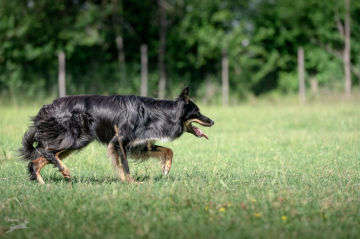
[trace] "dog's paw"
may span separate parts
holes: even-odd
[[[162,168],[163,175],[166,176],[167,176],[169,172],[171,167],[167,166],[164,165]]]
[[[62,174],[64,178],[66,178],[71,179],[71,175],[69,170],[67,169],[69,168],[64,167],[66,168],[64,168],[60,171]]]
[[[39,174],[37,177],[37,180],[40,185],[44,185],[45,183],[43,179]]]
[[[142,182],[140,181],[138,181],[134,179],[130,176],[129,175],[127,180],[129,183],[136,184],[142,184]]]

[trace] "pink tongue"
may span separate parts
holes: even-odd
[[[198,128],[194,126],[192,126],[198,136],[204,137],[208,140],[209,140],[208,136],[205,134]]]

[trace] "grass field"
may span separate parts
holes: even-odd
[[[150,160],[142,164],[130,164],[131,175],[144,183],[139,185],[125,184],[116,179],[103,146],[93,143],[84,150],[71,156],[64,161],[73,176],[72,182],[62,178],[61,173],[51,166],[47,166],[41,171],[46,185],[40,185],[33,181],[28,181],[24,163],[18,161],[14,150],[20,146],[21,138],[29,123],[28,116],[36,114],[39,108],[0,108],[0,237],[13,238],[226,238],[360,238],[360,134],[360,106],[353,104],[337,104],[333,105],[311,105],[303,108],[296,106],[243,106],[228,108],[201,107],[203,113],[216,121],[213,128],[201,128],[211,140],[198,139],[188,133],[175,142],[161,143],[174,150],[173,166],[168,177],[163,177],[158,161]],[[28,220],[28,229],[18,230],[5,234],[12,224],[18,224]]]

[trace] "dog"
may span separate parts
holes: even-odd
[[[28,165],[29,178],[44,185],[44,181],[40,174],[40,170],[47,164],[54,164],[65,178],[71,178],[70,172],[61,160],[62,160],[73,152],[82,149],[95,139],[108,147],[107,151],[116,172],[121,181],[130,182],[136,181],[131,177],[127,157],[136,160],[146,160],[150,158],[156,158],[162,161],[162,171],[165,176],[169,173],[172,165],[173,151],[169,148],[155,145],[156,141],[171,141],[177,139],[185,132],[192,134],[199,138],[209,138],[197,127],[192,125],[194,122],[206,127],[214,126],[214,121],[200,113],[200,109],[189,97],[189,88],[185,87],[176,100],[163,100],[132,95],[127,96],[117,95],[109,96],[89,95],[64,97],[54,100],[52,104],[43,106],[36,116],[31,119],[33,123],[23,137],[22,146],[19,150],[20,156],[23,160],[31,161]]]

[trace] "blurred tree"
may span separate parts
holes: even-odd
[[[350,7],[350,0],[344,0],[344,2],[337,1],[331,2],[334,4],[320,3],[321,8],[325,10],[320,14],[314,15],[314,20],[317,20],[318,24],[318,31],[312,37],[312,41],[332,55],[341,60],[344,66],[345,85],[346,96],[350,98],[352,81],[351,78],[351,70],[360,80],[360,72],[352,63],[352,61],[356,61],[356,58],[351,61],[351,49],[350,45],[351,37],[351,31],[350,27],[351,15],[355,17],[355,14],[351,14]],[[354,31],[359,33],[359,26],[355,24]],[[353,10],[358,9],[359,11],[359,3],[353,5],[354,6]],[[359,41],[353,41],[355,46],[359,47]],[[342,21],[340,13],[338,12],[344,12]],[[328,21],[329,17],[335,20],[333,21]]]
[[[122,79],[126,79],[125,55],[124,51],[123,32],[124,21],[123,16],[123,7],[122,0],[112,0],[112,9],[113,7],[112,15],[113,25],[116,37],[115,36],[115,40],[118,52],[118,60],[120,68]]]
[[[344,4],[335,0],[331,0],[326,2],[315,0],[303,1],[299,1],[277,0],[279,1],[252,1],[250,8],[253,13],[252,24],[253,32],[252,43],[259,46],[261,50],[258,52],[256,57],[264,60],[264,64],[257,71],[253,78],[254,83],[260,81],[260,84],[255,84],[252,90],[256,93],[260,93],[264,90],[269,90],[273,88],[277,88],[287,91],[296,90],[297,86],[291,82],[296,82],[294,71],[296,64],[296,51],[299,46],[304,46],[306,54],[306,61],[305,66],[309,75],[325,75],[330,76],[324,81],[325,77],[320,76],[322,85],[329,85],[333,80],[337,81],[341,80],[338,67],[331,69],[329,66],[339,61],[335,58],[322,53],[324,50],[329,52],[333,49],[342,49],[343,41],[339,35],[335,22],[328,19],[334,19],[334,12],[338,9],[344,12]],[[323,50],[317,48],[316,44],[321,46]],[[329,67],[323,67],[323,64],[328,64]],[[353,11],[359,7],[354,5]],[[356,41],[355,45],[359,45],[359,41]]]
[[[49,80],[50,76],[56,83],[57,63],[57,53],[65,48],[68,40],[63,34],[63,30],[73,25],[76,21],[77,14],[83,3],[82,2],[60,1],[53,3],[44,0],[35,1],[0,1],[1,16],[0,29],[0,54],[2,57],[1,71],[5,73],[0,76],[3,87],[9,89],[10,94],[15,98],[15,93],[25,86],[27,90],[28,97],[38,95],[45,90],[38,87],[49,86]]]
[[[351,49],[349,41],[346,43],[351,72],[360,79],[360,57],[356,53],[360,51],[360,1],[352,1],[349,10],[349,21],[345,16],[345,5],[343,1],[333,0],[326,1],[314,0],[303,1],[275,0],[156,0],[149,1],[129,0],[61,0],[54,2],[43,0],[2,0],[0,5],[0,93],[2,98],[11,98],[15,104],[19,98],[17,92],[26,92],[21,97],[42,99],[48,96],[55,97],[57,91],[58,53],[64,51],[66,58],[66,89],[68,94],[139,94],[143,69],[140,49],[142,45],[147,45],[148,79],[147,94],[151,96],[170,97],[177,95],[181,87],[188,85],[192,88],[192,96],[204,99],[204,103],[221,103],[221,91],[222,49],[228,49],[229,103],[246,97],[247,92],[258,95],[274,90],[281,92],[294,92],[298,91],[297,66],[297,49],[302,46],[305,52],[305,80],[317,81],[319,88],[343,89],[345,39],[338,33],[340,28],[346,28],[346,22],[350,22]]]
[[[169,41],[172,47],[169,50],[169,58],[173,60],[169,64],[169,68],[173,71],[180,73],[189,83],[197,89],[201,89],[204,82],[206,82],[205,89],[203,96],[209,99],[208,95],[214,95],[210,92],[214,89],[211,84],[221,83],[220,77],[222,66],[222,48],[228,48],[230,67],[239,69],[239,63],[248,63],[240,60],[248,57],[242,54],[245,48],[241,45],[242,40],[247,40],[244,31],[243,24],[238,23],[245,20],[245,7],[247,1],[233,4],[219,0],[213,1],[188,0],[182,7],[183,10],[179,23],[169,29]],[[235,87],[239,86],[239,81],[235,79],[230,83]],[[182,51],[177,50],[182,48]],[[208,80],[204,81],[205,77]],[[223,92],[217,91],[221,94]]]
[[[158,60],[159,62],[159,83],[158,98],[162,99],[165,97],[166,77],[165,61],[166,39],[166,32],[168,23],[167,22],[167,9],[169,9],[170,8],[168,3],[164,0],[157,0],[158,7],[159,21],[159,43],[160,43]]]

